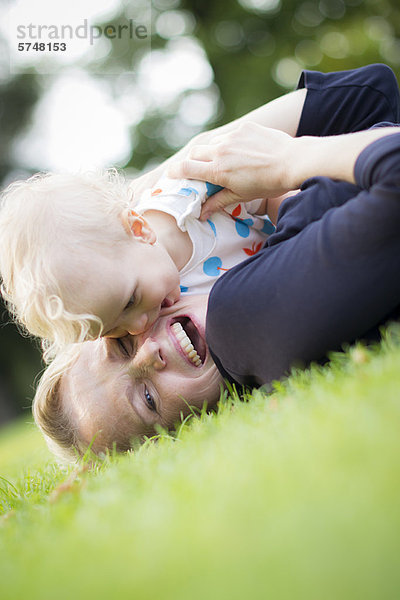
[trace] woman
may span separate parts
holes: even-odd
[[[222,193],[222,201],[240,196],[243,200],[260,195],[274,195],[302,185],[302,191],[282,203],[275,232],[264,249],[220,278],[211,292],[207,318],[207,349],[204,330],[206,297],[192,297],[169,308],[152,329],[139,336],[90,342],[66,352],[45,372],[37,392],[34,407],[35,418],[47,436],[70,454],[74,447],[81,454],[92,440],[96,453],[115,442],[120,450],[130,447],[132,436],[150,435],[158,424],[168,427],[189,410],[188,404],[199,406],[207,399],[210,405],[217,401],[222,377],[249,385],[262,385],[286,374],[292,365],[325,358],[326,352],[364,335],[387,318],[400,304],[399,260],[400,244],[398,229],[400,219],[399,178],[395,168],[400,150],[399,135],[388,127],[335,138],[292,138],[285,133],[266,128],[269,118],[253,123],[247,118],[240,128],[230,127],[209,146],[191,144],[189,159],[171,168],[174,173],[197,177],[201,169],[213,183],[225,185],[231,191]],[[299,84],[307,87],[307,96],[285,96],[286,103],[295,97],[294,124],[298,137],[319,131],[325,135],[363,129],[382,121],[399,121],[399,94],[393,74],[386,66],[373,65],[357,71],[325,75],[305,72]],[[174,337],[172,325],[179,320],[204,361],[201,370],[186,362],[183,349]],[[137,187],[151,183],[152,174],[137,182]],[[258,118],[269,113],[258,109]]]

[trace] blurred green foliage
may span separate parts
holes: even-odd
[[[396,0],[303,0],[227,0],[218,2],[208,0],[152,0],[152,50],[164,48],[184,35],[196,38],[204,49],[213,72],[219,105],[208,128],[226,123],[295,87],[301,68],[325,71],[335,71],[356,68],[370,63],[385,62],[398,74],[400,67],[400,7]],[[194,91],[189,88],[160,111],[153,110],[146,114],[144,121],[135,128],[135,148],[128,165],[140,170],[156,156],[160,158],[171,154],[172,149],[162,134],[156,138],[145,133],[154,129],[162,132],[160,121],[166,131],[168,119],[176,123],[176,117],[183,100]],[[140,54],[136,58],[134,46],[129,57],[125,56],[128,64],[138,65],[142,58]],[[107,60],[114,60],[112,52]]]
[[[386,62],[398,75],[400,68],[400,6],[396,0],[185,0],[151,0],[151,53],[168,51],[180,40],[189,39],[203,49],[212,71],[211,80],[202,87],[180,86],[182,91],[169,100],[148,105],[140,122],[132,127],[132,154],[125,167],[139,171],[167,157],[200,130],[225,123],[293,88],[301,68],[329,71],[349,69],[376,62]],[[0,84],[0,180],[6,179],[15,167],[12,152],[13,140],[28,126],[32,109],[46,87],[46,78],[33,75],[16,75]],[[32,381],[40,366],[40,355],[34,344],[18,335],[13,325],[3,326],[9,319],[3,312],[0,351],[0,418],[4,398],[8,397],[7,406],[24,407],[32,395]],[[115,40],[106,59],[85,67],[95,76],[112,86],[116,98],[125,92],[120,78],[109,73],[133,71],[130,83],[138,82],[138,73],[145,57],[136,40]],[[210,117],[187,124],[182,117],[182,107],[194,94],[212,97],[215,107]],[[132,17],[141,23],[141,15],[149,14],[149,0],[121,1],[121,11],[108,23],[117,24]],[[177,70],[174,76],[179,81],[183,75]],[[161,85],[158,94],[162,100],[164,93]]]
[[[22,338],[12,323],[2,301],[0,299],[0,333],[1,337],[0,348],[0,423],[14,417],[21,409],[29,407],[32,396],[32,383],[41,366],[39,353],[34,342],[26,338]],[[13,148],[13,140],[29,125],[32,111],[40,95],[38,81],[34,74],[22,74],[0,82],[0,182],[7,178],[14,167]]]

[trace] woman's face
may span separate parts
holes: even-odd
[[[164,310],[151,329],[137,336],[126,336],[120,339],[104,338],[82,344],[82,351],[71,369],[62,379],[60,391],[64,407],[79,430],[79,436],[87,445],[96,434],[94,449],[98,451],[105,447],[111,447],[114,441],[120,449],[128,448],[132,437],[154,434],[156,424],[168,428],[190,412],[189,406],[201,407],[205,401],[209,407],[215,404],[219,397],[222,379],[210,355],[205,342],[205,321],[208,296],[190,296]]]

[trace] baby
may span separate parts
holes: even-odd
[[[158,185],[139,199],[133,199],[130,187],[116,171],[109,171],[100,175],[91,173],[76,175],[58,174],[36,175],[26,181],[13,183],[4,191],[0,211],[0,269],[3,295],[15,317],[32,334],[52,343],[53,349],[69,343],[104,336],[117,337],[141,333],[151,326],[165,307],[170,307],[183,294],[207,293],[220,274],[258,251],[275,228],[268,217],[256,215],[265,211],[265,200],[256,200],[245,205],[238,204],[204,222],[198,219],[203,201],[220,188],[204,182],[163,178]]]

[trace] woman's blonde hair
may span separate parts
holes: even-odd
[[[89,451],[91,456],[104,457],[108,450],[115,450],[119,452],[125,452],[132,449],[132,441],[130,437],[117,431],[114,439],[108,442],[101,439],[101,430],[97,431],[91,440],[85,440],[82,431],[82,411],[76,411],[73,407],[73,398],[77,391],[69,385],[68,377],[74,377],[73,372],[75,364],[80,358],[82,348],[91,342],[82,342],[68,345],[60,349],[42,374],[36,389],[32,405],[32,410],[35,422],[43,434],[49,448],[62,462],[76,462]],[[79,395],[79,400],[84,408],[84,399]]]
[[[126,239],[127,234],[121,222],[121,215],[131,204],[132,200],[128,185],[115,169],[99,173],[93,172],[82,174],[37,174],[27,180],[13,183],[2,193],[0,212],[0,271],[2,279],[2,293],[11,313],[31,334],[51,341],[55,347],[85,339],[91,327],[95,326],[100,334],[102,324],[100,319],[88,313],[74,314],[66,309],[63,299],[62,286],[59,280],[60,264],[82,256],[87,249],[94,249],[100,253]],[[43,346],[49,355],[49,343],[45,341]]]
[[[73,424],[73,420],[70,413],[66,410],[61,393],[61,380],[67,373],[79,356],[81,344],[72,344],[62,349],[43,373],[37,386],[32,406],[32,410],[35,421],[42,432],[49,448],[62,462],[75,462],[85,453],[86,448],[81,442],[77,426]]]

